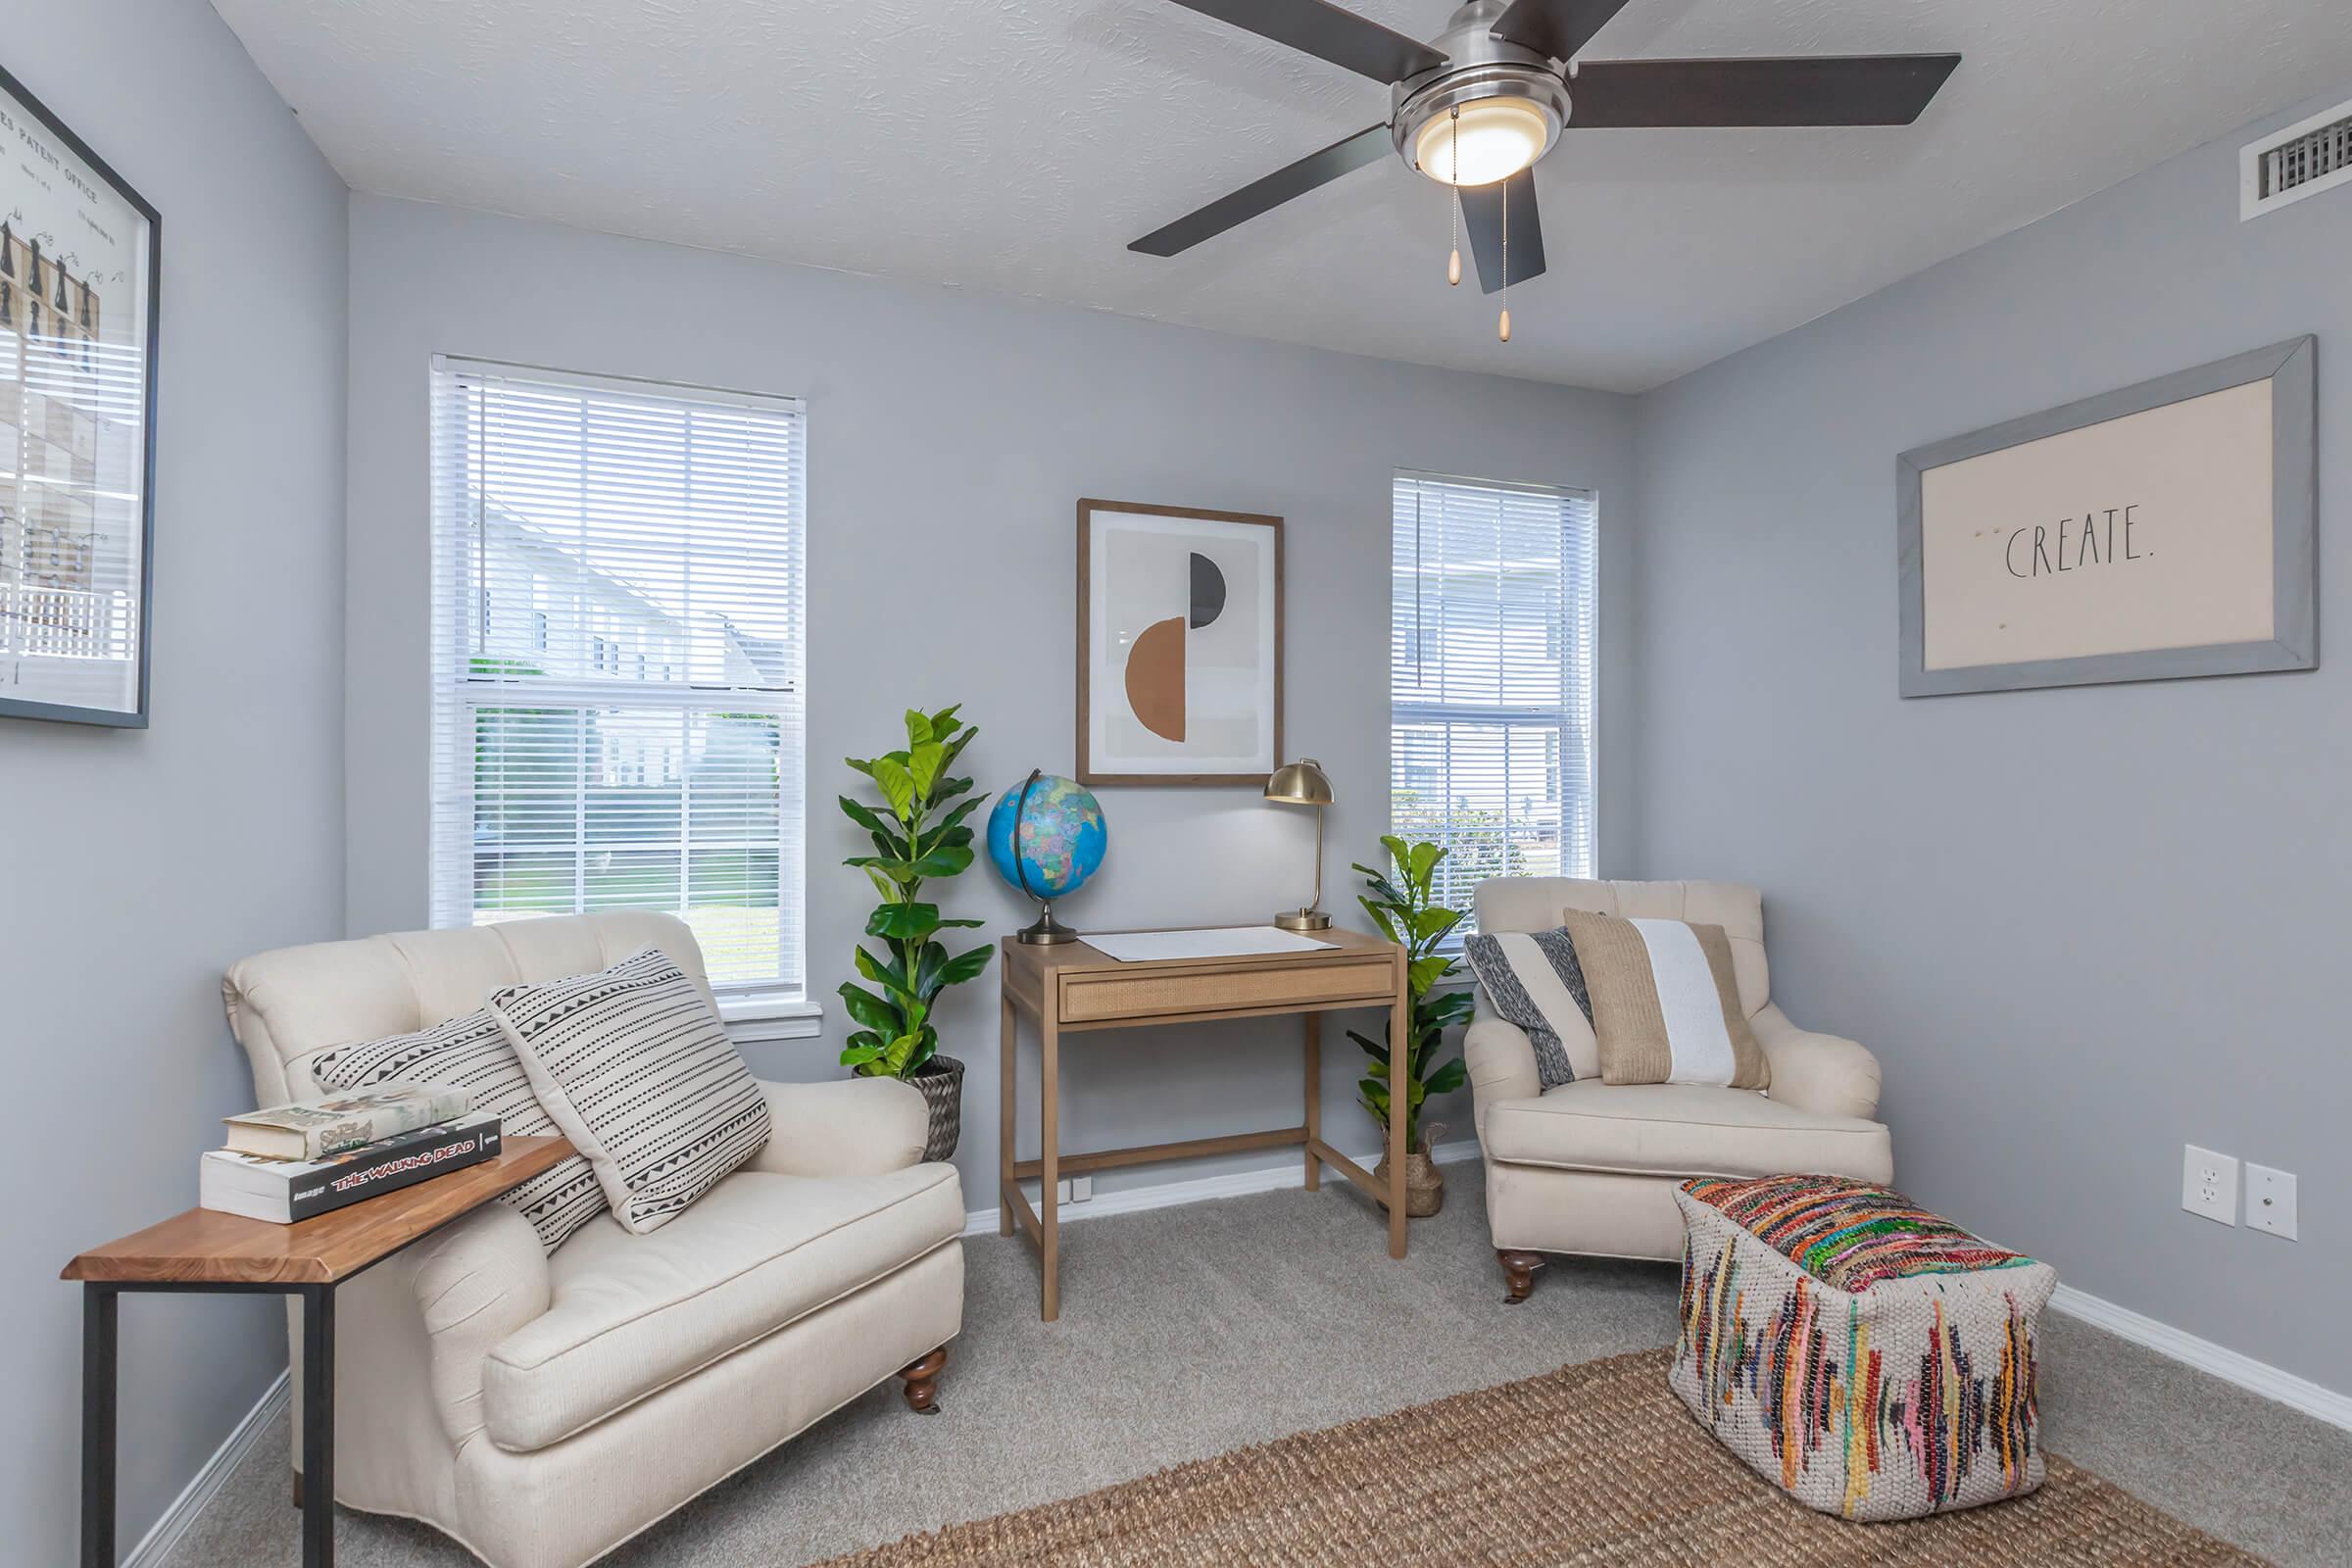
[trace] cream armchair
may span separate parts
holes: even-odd
[[[915,1409],[931,1409],[941,1350],[961,1326],[963,1204],[953,1165],[920,1163],[928,1115],[920,1093],[893,1079],[766,1086],[774,1131],[759,1154],[657,1233],[632,1237],[607,1212],[547,1254],[518,1211],[493,1202],[338,1288],[335,1496],[354,1509],[418,1518],[448,1533],[495,1568],[573,1568],[591,1561],[825,1415],[898,1373]],[[264,1105],[321,1092],[308,1064],[330,1046],[412,1031],[472,1010],[498,986],[596,970],[654,944],[700,981],[703,959],[686,926],[667,915],[616,911],[284,949],[238,962],[223,982],[227,1010]]]
[[[1552,877],[1484,881],[1474,897],[1481,932],[1543,931],[1559,926],[1564,908],[1721,924],[1730,938],[1741,1005],[1772,1069],[1769,1092],[1679,1085],[1612,1086],[1590,1079],[1541,1091],[1533,1047],[1524,1031],[1496,1016],[1482,991],[1464,1042],[1477,1129],[1486,1164],[1492,1237],[1514,1302],[1525,1299],[1546,1252],[1671,1260],[1681,1256],[1682,1225],[1671,1195],[1677,1183],[1694,1176],[1754,1176],[1806,1170],[1890,1183],[1893,1165],[1887,1129],[1875,1120],[1881,1074],[1873,1054],[1852,1041],[1801,1030],[1770,1002],[1760,896],[1753,888],[1708,882],[1602,882]]]

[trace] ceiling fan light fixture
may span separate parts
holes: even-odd
[[[1436,114],[1417,130],[1412,154],[1416,168],[1427,176],[1448,185],[1481,186],[1507,178],[1532,165],[1549,146],[1558,133],[1558,123],[1544,107],[1521,96],[1494,96],[1459,104],[1457,114]]]

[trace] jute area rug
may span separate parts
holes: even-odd
[[[1329,1565],[1333,1568],[1395,1568],[1421,1564],[1830,1567],[1907,1564],[1986,1568],[2241,1568],[2261,1561],[2206,1536],[2079,1467],[2052,1458],[2043,1487],[2029,1497],[1915,1522],[1855,1524],[1813,1512],[1767,1487],[1709,1438],[1666,1387],[1667,1351],[1654,1349],[1568,1367],[1543,1376],[1230,1452],[1072,1498],[949,1528],[834,1560],[822,1568],[1127,1568],[1137,1565]]]

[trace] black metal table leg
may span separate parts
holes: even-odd
[[[303,1485],[302,1560],[305,1568],[331,1568],[333,1555],[334,1453],[334,1289],[331,1285],[302,1286],[304,1349],[303,1384]]]
[[[88,1283],[84,1287],[83,1336],[80,1533],[82,1568],[116,1568],[117,1361],[119,1292],[112,1284]]]

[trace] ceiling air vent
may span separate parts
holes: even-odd
[[[2241,220],[2261,215],[2352,180],[2352,101],[2259,139],[2241,150]]]

